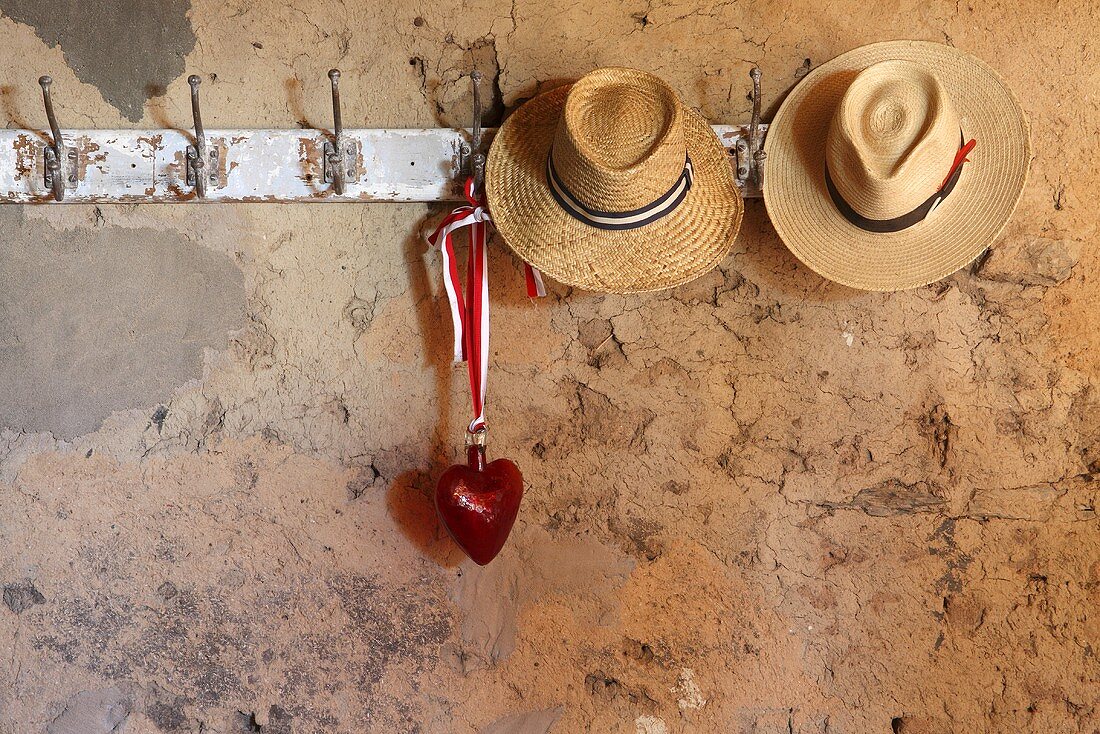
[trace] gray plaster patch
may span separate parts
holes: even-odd
[[[243,274],[228,256],[210,251],[172,231],[110,229],[57,231],[39,223],[26,223],[16,210],[0,212],[0,228],[5,233],[0,244],[0,426],[27,432],[51,432],[56,438],[69,439],[96,430],[113,411],[155,406],[171,397],[175,388],[202,375],[203,348],[224,349],[231,331],[243,326],[245,305]]]
[[[137,123],[142,117],[146,99],[162,94],[167,85],[184,71],[185,55],[195,47],[195,36],[187,16],[191,0],[48,0],[0,0],[0,12],[13,20],[31,26],[42,40],[52,47],[60,45],[67,62],[81,81],[96,86],[108,102],[117,108],[128,119]]]

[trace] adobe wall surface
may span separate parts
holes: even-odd
[[[1072,2],[562,2],[385,3],[176,0],[161,3],[0,0],[0,115],[12,127],[45,125],[36,77],[52,73],[61,124],[76,127],[191,127],[186,74],[201,73],[207,127],[329,126],[328,67],[342,67],[345,124],[358,127],[434,127],[468,123],[468,70],[475,64],[491,78],[496,118],[529,96],[604,64],[634,65],[660,74],[715,123],[748,120],[748,68],[763,67],[767,114],[808,69],[865,42],[906,37],[945,42],[984,58],[1004,75],[1029,115],[1036,157],[1019,212],[985,259],[935,285],[898,294],[862,294],[824,281],[799,264],[776,237],[760,201],[750,201],[735,252],[712,274],[671,292],[605,297],[551,284],[548,299],[528,301],[516,260],[497,242],[492,255],[491,453],[516,459],[528,481],[519,521],[502,555],[485,569],[468,562],[436,522],[429,495],[442,468],[456,459],[468,410],[464,370],[453,368],[439,259],[419,238],[445,208],[425,205],[0,206],[0,734],[408,732],[474,734],[745,732],[763,734],[1100,731],[1100,538],[1096,510],[1100,471],[1100,252],[1097,248],[1100,16],[1087,0]]]

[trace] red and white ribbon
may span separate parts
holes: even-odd
[[[464,191],[468,204],[453,210],[427,239],[432,246],[439,246],[442,253],[444,281],[451,312],[454,335],[454,363],[467,362],[474,417],[467,429],[471,434],[485,428],[485,401],[489,348],[489,315],[487,241],[491,219],[484,202],[475,196],[473,180],[468,178]],[[467,261],[466,284],[464,290],[459,276],[453,238],[454,233],[466,227],[470,227],[470,244]],[[538,270],[525,263],[525,275],[528,295],[532,297],[545,296],[545,288]]]
[[[456,363],[467,361],[474,418],[466,429],[472,433],[485,428],[484,401],[487,376],[489,337],[489,310],[487,268],[487,224],[492,221],[484,205],[475,198],[472,179],[468,179],[465,188],[468,205],[460,207],[451,212],[427,240],[431,245],[440,247],[443,259],[444,281],[451,310],[454,334],[454,359]],[[470,227],[470,246],[468,251],[466,288],[464,297],[459,276],[453,238],[455,231]]]
[[[527,293],[528,297],[533,298],[546,296],[546,291],[540,271],[529,264],[524,262],[524,270]]]

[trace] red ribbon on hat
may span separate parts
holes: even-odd
[[[486,391],[489,344],[489,310],[487,260],[488,225],[492,222],[484,198],[476,198],[473,179],[468,178],[463,190],[468,204],[453,210],[427,239],[433,247],[439,246],[442,253],[444,282],[450,306],[454,336],[454,363],[467,362],[474,418],[466,429],[470,434],[486,428],[484,400]],[[459,275],[453,239],[454,232],[470,227],[470,246],[468,250],[465,296]],[[528,297],[545,296],[545,288],[539,271],[525,262],[524,267]]]
[[[968,162],[967,155],[973,150],[976,145],[976,140],[972,139],[964,145],[958,150],[951,167],[941,185],[940,190],[944,189],[956,171],[963,163]]]

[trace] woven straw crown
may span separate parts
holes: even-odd
[[[682,173],[685,163],[686,148],[680,104],[673,90],[655,76],[631,69],[609,68],[595,71],[582,78],[570,90],[555,137],[552,152],[554,166],[561,179],[580,202],[593,209],[612,212],[632,211],[653,201],[666,192]]]
[[[486,168],[486,195],[493,222],[501,237],[521,258],[561,283],[596,291],[624,293],[671,288],[712,270],[731,250],[744,211],[727,150],[701,115],[685,105],[670,87],[652,74],[629,68],[603,68],[591,72],[570,86],[563,86],[538,95],[509,117],[495,135]]]
[[[911,211],[939,189],[948,174],[961,143],[960,121],[950,98],[934,75],[919,65],[904,60],[891,60],[875,64],[861,71],[848,88],[835,112],[826,142],[826,160],[830,175],[839,193],[856,212],[870,219],[890,219]]]

